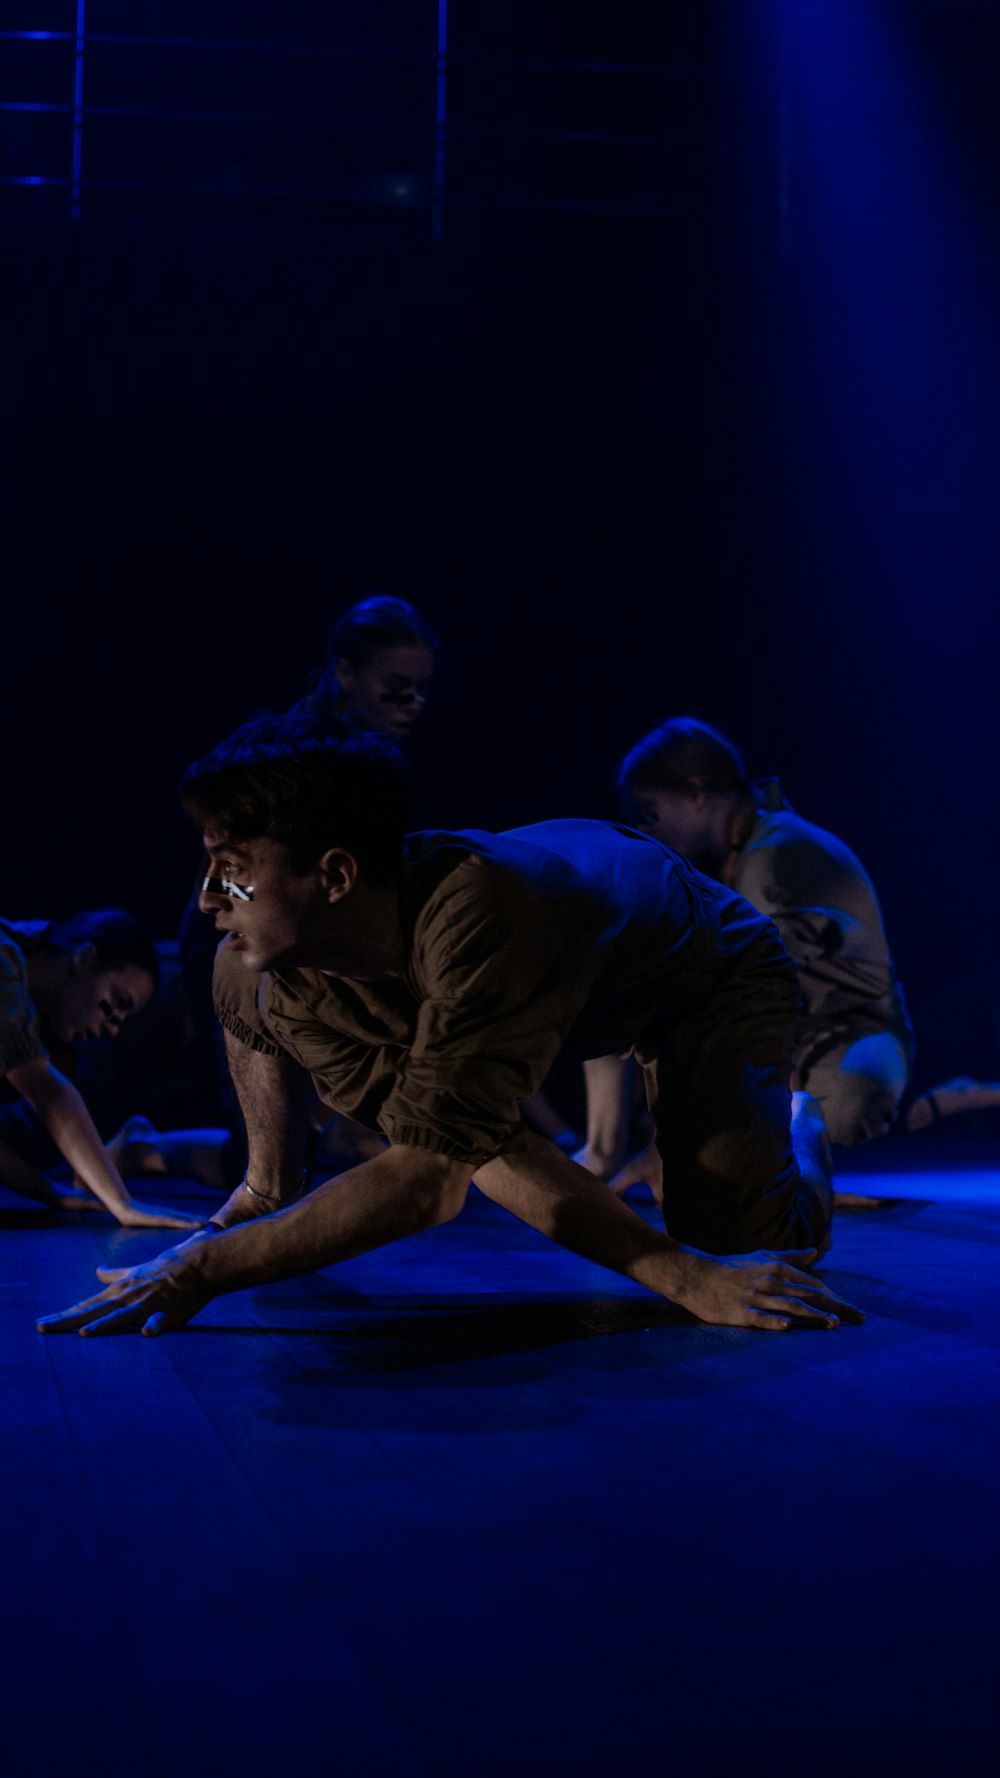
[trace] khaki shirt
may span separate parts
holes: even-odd
[[[324,1102],[400,1142],[480,1165],[509,1145],[520,1131],[520,1102],[534,1092],[557,1060],[635,1051],[641,1060],[656,1053],[658,1039],[704,1000],[718,974],[771,927],[741,897],[707,878],[651,837],[600,821],[554,821],[497,835],[476,831],[414,834],[406,843],[400,899],[408,962],[401,977],[364,981],[307,969],[278,969],[254,976],[222,945],[216,963],[215,996],[219,1020],[234,1037],[260,1050],[289,1053],[308,1069]]]
[[[823,1031],[846,1036],[892,1031],[907,1048],[912,1044],[912,1033],[903,994],[894,967],[874,886],[857,857],[835,836],[801,818],[787,804],[777,780],[765,780],[755,786],[761,804],[754,827],[740,855],[732,885],[775,924],[797,968],[804,1001],[803,1040],[808,1041]]]
[[[28,985],[26,953],[34,947],[37,924],[0,921],[0,1077],[5,1077],[10,1070],[31,1061],[45,1059],[48,1054],[42,1036],[40,1018]],[[8,1086],[5,1091],[0,1091],[0,1099],[15,1096]]]

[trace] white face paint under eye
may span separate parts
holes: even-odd
[[[239,885],[224,877],[217,877],[208,874],[204,879],[201,893],[206,894],[221,895],[237,901],[252,902],[254,895],[253,887],[249,885]]]
[[[416,689],[402,689],[398,690],[385,690],[380,695],[380,703],[403,707],[422,706],[426,701],[425,694]]]

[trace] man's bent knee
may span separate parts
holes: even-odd
[[[459,1215],[465,1204],[468,1192],[469,1181],[444,1183],[434,1193],[429,1195],[430,1222],[427,1226],[435,1226],[451,1221]]]
[[[430,1228],[454,1219],[464,1206],[472,1176],[472,1168],[466,1164],[429,1152],[401,1145],[392,1145],[368,1165],[390,1170],[401,1169],[418,1210],[420,1227]]]

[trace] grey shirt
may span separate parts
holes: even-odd
[[[0,1077],[5,1077],[11,1069],[32,1061],[46,1058],[48,1053],[42,1038],[40,1017],[30,993],[27,969],[27,956],[37,940],[38,923],[0,920]],[[0,1088],[0,1097],[11,1096],[9,1087],[5,1095]]]
[[[788,804],[777,780],[766,780],[754,786],[758,796],[758,817],[738,860],[732,886],[775,923],[797,967],[805,1005],[801,1039],[807,1045],[824,1035],[854,1037],[889,1030],[909,1049],[912,1045],[912,1031],[903,994],[895,970],[874,885],[857,857],[841,840],[797,815]]]

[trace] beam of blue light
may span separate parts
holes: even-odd
[[[836,485],[839,514],[882,562],[885,594],[906,600],[905,635],[940,632],[940,603],[957,584],[979,581],[995,542],[993,478],[998,432],[984,391],[997,366],[997,328],[978,291],[977,257],[982,253],[969,194],[955,176],[955,159],[930,69],[918,60],[908,15],[863,0],[784,0],[783,22],[794,108],[795,206],[793,250],[800,260],[800,359],[806,379],[799,399],[812,410],[805,422]]]

